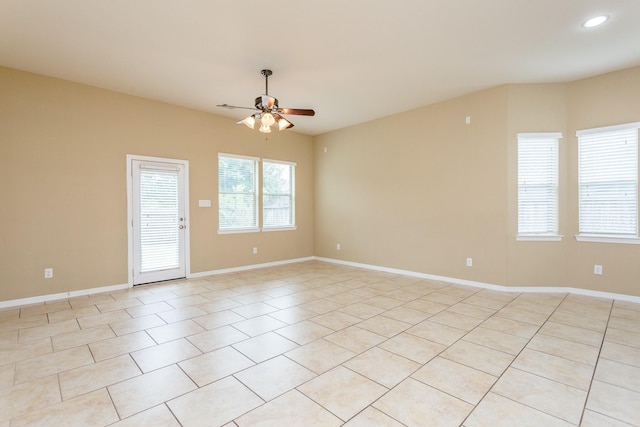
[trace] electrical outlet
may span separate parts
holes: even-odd
[[[258,253],[258,249],[257,247],[253,247],[253,254],[257,254]]]
[[[468,267],[472,267],[473,263],[473,262],[472,258],[466,258],[466,266]]]
[[[594,265],[594,274],[597,275],[602,275],[603,273],[603,269],[602,265],[596,265],[598,264]]]
[[[49,278],[53,278],[53,268],[45,268],[44,271],[44,278],[48,279]]]
[[[341,250],[341,245],[339,242],[336,246],[337,250]]]

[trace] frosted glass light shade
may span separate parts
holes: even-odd
[[[260,127],[259,130],[260,132],[265,133],[270,133],[271,131],[271,127],[263,123]]]
[[[245,124],[248,127],[252,129],[254,128],[255,123],[255,119],[253,115],[251,115],[242,120],[241,123]]]
[[[262,124],[270,127],[271,126],[275,123],[275,119],[272,114],[267,112],[268,113],[264,113],[261,119],[261,122]]]

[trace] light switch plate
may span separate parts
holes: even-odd
[[[201,207],[211,207],[211,200],[199,200],[198,202],[198,206]]]

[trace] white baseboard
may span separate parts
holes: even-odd
[[[308,257],[265,263],[222,269],[188,274],[186,278],[200,278],[208,276],[224,274],[245,271],[257,269],[284,265],[289,264],[310,261],[317,258],[313,257]]]
[[[75,297],[108,292],[112,292],[130,288],[129,284],[122,284],[120,285],[114,285],[53,294],[3,301],[0,301],[0,309],[15,307],[48,302]],[[301,258],[258,264],[210,271],[186,274],[188,279],[197,278],[256,269],[283,265],[314,260],[314,257]]]
[[[594,297],[621,300],[640,304],[640,297],[628,295],[561,286],[553,287],[513,287],[429,274],[380,266],[322,257],[308,257],[258,264],[208,271],[188,274],[187,278],[191,279],[270,267],[315,260],[330,263],[420,278],[505,292],[534,293],[569,293]],[[121,284],[39,296],[5,301],[0,301],[0,309],[47,302],[76,297],[108,292],[112,292],[130,288],[129,284]]]
[[[44,303],[64,299],[95,294],[99,293],[110,292],[126,289],[130,287],[128,284],[122,284],[118,285],[114,285],[66,292],[18,299],[5,301],[0,301],[0,309],[33,304]]]
[[[589,290],[578,288],[558,286],[556,287],[516,287],[492,284],[449,277],[416,272],[367,264],[346,261],[335,259],[320,257],[313,257],[319,261],[343,265],[379,271],[444,282],[505,292],[534,293],[569,293],[594,297],[621,300],[636,303],[640,303],[640,297],[623,294]]]

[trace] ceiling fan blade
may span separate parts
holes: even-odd
[[[241,109],[252,110],[256,110],[256,108],[250,107],[246,107],[236,106],[225,104],[220,104],[215,106],[224,108],[233,109]]]
[[[316,112],[312,109],[300,109],[282,108],[278,108],[277,111],[278,112],[282,114],[298,115],[309,116],[314,116]]]

